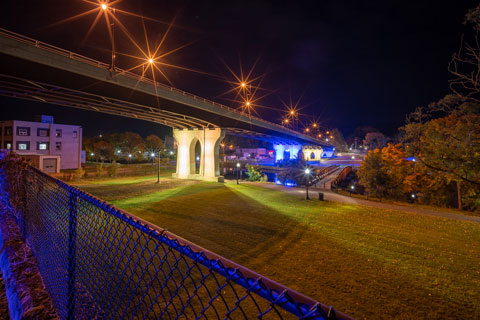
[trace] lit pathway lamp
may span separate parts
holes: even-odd
[[[237,172],[237,184],[239,184],[239,177],[240,167],[240,163],[238,163],[236,164]]]
[[[308,185],[309,183],[310,169],[308,168],[305,169],[306,183],[306,194],[305,199],[308,200],[309,200]]]
[[[152,152],[151,154],[152,160],[152,167],[154,165],[155,159],[155,153]]]
[[[352,162],[352,170],[354,168],[354,164],[355,156],[351,156]]]
[[[350,193],[350,197],[351,196],[353,191],[354,191],[355,187],[353,183],[350,187],[350,191],[349,189]]]

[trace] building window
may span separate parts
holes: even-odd
[[[55,136],[58,137],[62,137],[62,129],[56,129],[56,133]]]
[[[6,141],[8,142],[5,142],[5,149],[10,150],[11,150],[12,147],[12,143],[10,141]]]
[[[28,127],[17,127],[17,135],[20,136],[30,136],[30,128]]]
[[[310,156],[311,159],[315,159],[315,154],[313,151]]]
[[[7,136],[12,136],[12,127],[5,127],[4,130],[4,135]]]
[[[48,142],[37,142],[37,150],[48,150]]]
[[[16,149],[21,151],[30,150],[30,142],[17,141],[16,144]]]
[[[78,131],[73,131],[73,138],[77,138],[77,134],[78,136],[77,132]]]
[[[38,128],[37,131],[37,136],[42,137],[48,137],[49,135],[49,129],[47,128]]]
[[[62,145],[61,142],[56,142],[55,147],[56,150],[58,151],[62,149]]]

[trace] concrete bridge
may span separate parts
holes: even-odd
[[[226,134],[240,135],[272,142],[276,151],[276,159],[280,160],[286,157],[295,157],[304,145],[319,150],[330,145],[319,140],[254,116],[250,116],[223,105],[162,84],[118,68],[112,70],[108,64],[20,35],[4,29],[0,29],[0,95],[30,100],[144,120],[172,127],[178,147],[176,178],[195,178],[207,180],[218,180],[220,176],[219,167],[219,145]],[[200,167],[197,173],[195,166],[195,149],[200,144]]]

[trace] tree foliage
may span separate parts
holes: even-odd
[[[98,141],[93,145],[94,155],[95,153],[95,158],[101,160],[101,161],[110,160],[113,158],[113,153],[114,153],[113,149],[111,145],[105,141]]]
[[[480,207],[480,120],[479,104],[468,102],[456,96],[448,96],[425,108],[419,108],[408,118],[408,122],[403,128],[405,135],[405,143],[408,154],[415,156],[424,174],[439,176],[437,180],[447,186],[453,182],[456,184],[457,206],[461,209],[463,201],[467,208],[472,208]]]
[[[406,183],[407,176],[413,172],[412,164],[406,160],[405,152],[401,145],[388,144],[385,148],[370,150],[362,162],[357,174],[361,185],[365,187],[366,191],[371,195],[382,198],[386,197],[397,198],[404,198],[408,193],[412,192],[412,186]]]
[[[379,132],[369,132],[365,135],[365,139],[363,141],[363,145],[367,147],[369,151],[370,150],[371,150],[384,147],[387,141],[387,139],[383,133]]]
[[[145,151],[149,152],[150,153],[157,153],[164,149],[164,144],[161,138],[160,138],[156,135],[152,134],[148,136],[147,136],[145,140]]]
[[[342,133],[340,130],[335,128],[336,129],[331,130],[332,142],[334,145],[337,151],[344,152],[348,151],[348,146]]]
[[[250,165],[247,164],[246,167],[247,171],[246,174],[248,177],[248,181],[261,181],[262,179],[262,175],[254,166]]]

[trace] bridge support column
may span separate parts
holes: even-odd
[[[301,145],[291,144],[293,145],[278,144],[274,144],[275,154],[275,162],[284,160],[286,155],[288,155],[288,159],[296,159],[298,158],[298,154],[302,147]]]
[[[220,176],[219,159],[219,153],[220,143],[225,136],[225,131],[220,128],[213,128],[211,129],[174,129],[173,134],[178,146],[177,155],[177,168],[172,177],[183,179],[195,179],[211,181],[223,181],[223,177]],[[195,154],[197,143],[201,146],[199,154]],[[197,156],[200,158],[197,162]]]
[[[284,153],[285,149],[284,145],[276,144],[274,144],[275,156],[275,162],[282,161],[284,157]]]

